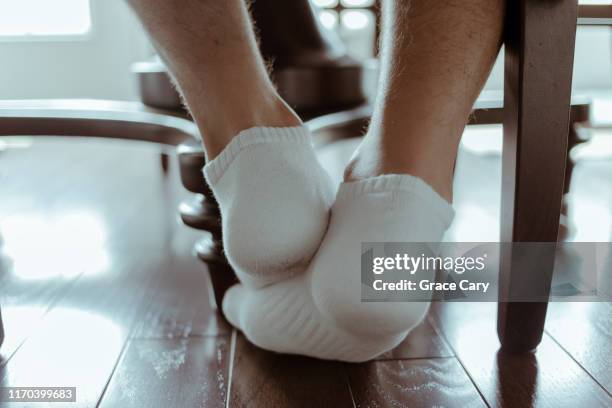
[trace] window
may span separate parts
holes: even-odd
[[[91,20],[89,0],[0,0],[0,37],[20,37],[25,38],[39,36],[70,36],[87,34],[91,27]]]
[[[319,18],[321,23],[325,28],[336,31],[346,44],[349,52],[355,56],[361,58],[368,58],[372,56],[374,49],[374,43],[376,35],[376,16],[375,12],[377,4],[376,0],[313,0],[313,2],[318,8]]]

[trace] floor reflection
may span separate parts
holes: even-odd
[[[10,328],[10,332],[6,333],[5,339],[0,350],[0,358],[9,359],[14,351],[18,348],[26,337],[32,332],[33,328],[41,319],[48,309],[48,305],[29,304],[25,305],[18,305],[10,303],[8,299],[4,299],[2,306],[2,320],[5,326]]]
[[[0,235],[3,241],[1,247],[3,267],[17,277],[26,280],[37,280],[55,278],[72,278],[82,273],[95,274],[103,271],[109,267],[109,258],[106,248],[107,235],[104,221],[94,212],[86,210],[75,210],[47,217],[37,213],[22,213],[6,217],[0,221]]]
[[[34,336],[21,346],[22,352],[17,353],[8,363],[4,380],[5,386],[73,386],[99,383],[98,374],[106,375],[108,366],[114,364],[117,355],[123,345],[125,333],[123,328],[117,325],[113,320],[98,314],[71,308],[57,308],[44,321],[43,325],[37,329],[47,333],[44,337]],[[19,323],[11,324],[11,330],[18,329]]]

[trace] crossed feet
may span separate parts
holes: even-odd
[[[316,157],[308,130],[302,126],[278,128],[257,127],[240,132],[203,170],[221,209],[224,247],[229,261],[241,282],[229,289],[224,298],[222,307],[227,319],[254,344],[270,351],[305,355],[319,358],[352,362],[367,361],[395,347],[423,319],[429,304],[425,302],[361,302],[361,242],[439,242],[453,218],[453,211],[449,203],[420,178],[402,174],[375,175],[341,183],[337,191]]]

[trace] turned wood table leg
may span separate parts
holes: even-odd
[[[205,163],[205,156],[199,144],[184,144],[177,147],[177,152],[180,169],[181,181],[185,188],[195,194],[192,198],[182,203],[179,207],[179,213],[183,222],[190,227],[209,232],[193,246],[196,254],[207,266],[214,294],[215,305],[220,312],[223,295],[227,289],[238,281],[223,252],[221,228],[221,217],[219,209],[214,197],[203,176],[202,169]]]

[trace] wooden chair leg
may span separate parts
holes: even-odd
[[[502,209],[501,242],[557,242],[565,169],[577,10],[577,0],[518,0],[508,2],[508,16],[505,39],[504,141],[502,163]],[[541,292],[537,302],[500,302],[498,308],[498,333],[503,349],[512,352],[523,352],[535,349],[542,339],[554,260],[554,250],[539,255],[537,277],[527,268],[520,268],[511,251],[502,251],[500,270],[500,300],[507,299],[510,289],[527,280],[538,279]]]

